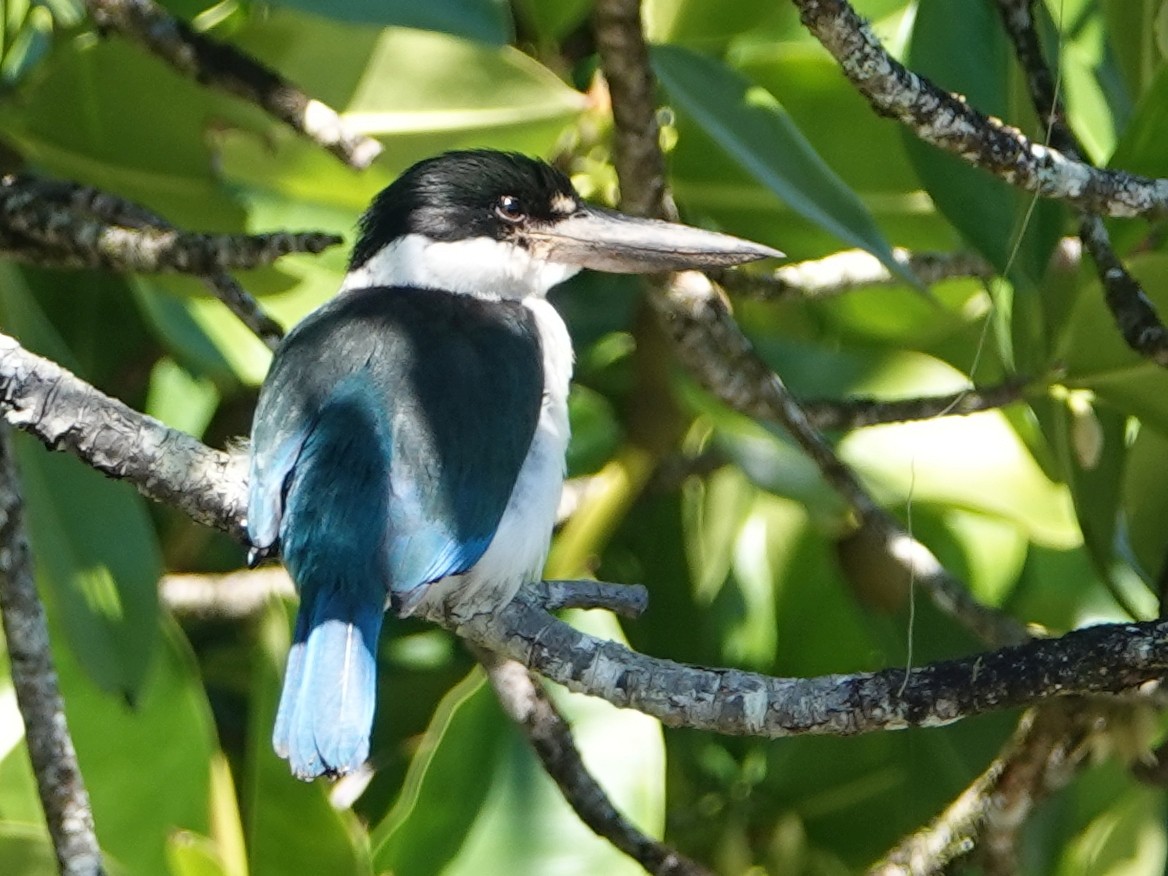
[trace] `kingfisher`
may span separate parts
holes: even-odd
[[[567,400],[574,356],[566,325],[545,297],[550,289],[585,268],[616,273],[646,273],[729,266],[783,254],[774,249],[716,232],[630,216],[583,202],[566,175],[542,161],[511,152],[453,151],[417,163],[377,195],[362,218],[340,292],[294,327],[280,344],[261,388],[251,431],[247,525],[252,562],[279,553],[299,591],[300,601],[273,733],[274,748],[300,779],[342,775],[359,768],[368,757],[376,697],[377,646],[384,612],[406,616],[427,604],[454,605],[464,617],[494,610],[510,601],[522,585],[541,580],[562,486],[569,433]]]

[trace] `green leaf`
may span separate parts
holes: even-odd
[[[46,831],[31,825],[0,822],[0,872],[14,876],[31,876],[57,872],[57,861],[53,846]]]
[[[1085,546],[1103,576],[1109,576],[1115,553],[1115,539],[1124,469],[1127,457],[1126,416],[1106,406],[1093,404],[1090,393],[1072,392],[1061,398],[1055,398],[1035,406],[1045,422],[1063,469],[1063,476],[1070,489]]]
[[[210,761],[217,747],[214,723],[193,655],[178,628],[169,620],[163,624],[159,654],[134,708],[101,692],[86,678],[88,672],[69,651],[57,649],[55,655],[70,730],[92,803],[99,843],[112,860],[131,874],[164,873],[167,841],[175,829],[209,834],[209,803]],[[55,635],[60,625],[60,610],[49,604],[51,633]]]
[[[611,404],[601,394],[580,385],[574,385],[569,398],[569,415],[571,440],[567,454],[567,471],[571,477],[597,472],[612,455],[621,442],[623,431]]]
[[[198,437],[202,436],[219,403],[219,395],[211,381],[197,379],[172,360],[163,358],[159,360],[152,370],[145,412],[171,427]]]
[[[261,131],[274,126],[261,112],[235,99],[211,92],[125,40],[74,39],[62,40],[17,101],[9,97],[0,116],[0,135],[28,161],[51,173],[93,184],[148,205],[176,224],[202,228],[232,229],[240,227],[241,217],[229,193],[215,178],[206,127],[208,118]]]
[[[1123,504],[1125,516],[1125,534],[1133,554],[1133,558],[1146,580],[1155,581],[1163,572],[1165,560],[1168,555],[1168,527],[1163,526],[1168,517],[1168,466],[1163,465],[1168,456],[1168,435],[1153,429],[1143,428],[1131,447],[1123,485]]]
[[[791,10],[768,0],[743,0],[730,4],[713,0],[650,0],[644,4],[644,19],[646,35],[653,42],[717,47],[746,32],[759,29],[771,31],[779,21],[789,24],[794,17]]]
[[[635,863],[584,827],[497,704],[478,669],[445,697],[415,759],[399,803],[373,835],[380,842],[375,860],[379,871],[389,870],[401,876],[443,873],[447,876],[544,874],[561,862],[578,872],[616,874],[642,873]],[[631,710],[618,710],[594,698],[557,692],[552,694],[573,729],[573,735],[590,772],[599,780],[617,807],[652,836],[662,829],[664,752],[658,722]],[[573,621],[595,635],[620,639],[620,628],[609,615],[573,613]]]
[[[414,0],[347,0],[343,4],[328,0],[277,0],[277,5],[286,5],[325,17],[349,22],[396,26],[444,32],[489,43],[502,44],[510,40],[511,32],[509,10],[505,0],[430,0],[422,4]]]
[[[442,872],[460,849],[487,795],[488,778],[497,767],[508,719],[503,715],[481,669],[476,668],[442,699],[414,757],[397,803],[370,835],[375,848],[374,863],[379,871],[389,870],[401,876],[418,876]]]
[[[1168,371],[1133,351],[1124,341],[1106,304],[1099,280],[1093,271],[1084,271],[1080,280],[1081,287],[1056,356],[1064,373],[1061,382],[1068,387],[1091,390],[1097,397],[1123,413],[1137,417],[1163,434],[1168,435]],[[1127,267],[1162,314],[1168,306],[1168,254],[1150,253],[1128,259]]]
[[[227,876],[214,843],[210,839],[188,831],[176,832],[169,838],[166,848],[170,876]]]
[[[1168,847],[1164,824],[1164,800],[1155,790],[1136,785],[1131,787],[1104,812],[1098,816],[1064,850],[1055,873],[1059,876],[1087,873],[1109,876],[1155,876],[1163,872],[1163,863]]]
[[[872,218],[858,198],[820,158],[772,96],[720,62],[677,46],[654,46],[650,52],[654,68],[676,109],[692,117],[726,152],[766,188],[783,199],[796,212],[846,242],[864,248],[883,261],[890,270],[912,282],[892,256],[891,250]]]
[[[531,29],[544,40],[559,40],[584,23],[593,5],[587,0],[516,0],[515,5],[516,12]]]
[[[61,610],[66,640],[98,685],[132,700],[137,697],[151,664],[157,640],[158,601],[156,584],[161,573],[161,555],[142,499],[130,486],[109,480],[74,459],[51,453],[24,436],[16,437],[27,511],[27,520],[39,581],[46,595]],[[5,326],[30,347],[68,364],[71,357],[24,285],[18,270],[8,269],[0,296],[0,310]]]

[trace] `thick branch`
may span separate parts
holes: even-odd
[[[50,449],[69,451],[109,477],[129,480],[147,497],[178,508],[199,522],[225,531],[238,540],[244,540],[244,460],[209,448],[187,434],[173,430],[105,395],[56,364],[26,351],[13,338],[0,334],[0,403],[8,422],[36,437]]]
[[[1121,692],[1157,679],[1168,667],[1168,622],[1099,626],[974,657],[914,669],[906,682],[904,669],[807,679],[772,678],[736,670],[691,667],[631,652],[623,646],[590,637],[553,618],[539,602],[541,593],[529,587],[511,604],[491,614],[472,618],[431,617],[482,648],[516,660],[571,688],[645,711],[672,726],[688,726],[727,733],[772,736],[806,733],[848,734],[909,726],[934,726],[994,709],[1011,708],[1061,694]],[[9,409],[8,419],[53,447],[69,450],[103,471],[131,480],[145,495],[174,505],[199,520],[243,540],[243,467],[231,459],[104,396],[57,366],[29,354],[9,339],[0,346],[0,404]],[[924,549],[892,542],[893,552]]]
[[[1145,216],[1153,219],[1168,213],[1168,180],[1152,179],[1118,170],[1098,169],[1054,149],[1029,140],[1021,132],[970,107],[964,100],[910,71],[889,55],[869,27],[845,0],[794,0],[803,22],[838,62],[844,74],[879,113],[896,119],[909,127],[918,137],[1022,189],[1065,202],[1085,211],[1108,216]]]
[[[350,130],[335,110],[308,95],[273,70],[235,48],[198,33],[151,0],[85,0],[94,22],[102,29],[116,31],[137,42],[180,72],[206,85],[232,94],[258,106],[299,133],[331,152],[351,167],[364,170],[382,152],[382,146],[377,141]]]
[[[23,524],[23,507],[8,427],[0,424],[0,612],[10,660],[12,680],[25,729],[25,738],[60,872],[69,876],[94,876],[103,872],[90,804],[67,725],[57,675],[52,661],[46,618],[35,589],[30,552]]]
[[[687,665],[639,654],[615,642],[598,640],[550,616],[529,591],[522,591],[512,603],[492,613],[460,619],[456,606],[427,615],[472,643],[518,661],[570,689],[601,697],[620,707],[631,707],[655,717],[668,726],[708,730],[724,734],[778,737],[806,734],[845,736],[884,730],[939,726],[979,714],[1026,705],[1061,695],[1124,692],[1158,680],[1168,668],[1168,621],[1101,625],[1073,631],[1058,639],[1041,640],[913,669],[907,677],[903,667],[867,673],[799,678],[771,677],[734,669],[714,669]]]

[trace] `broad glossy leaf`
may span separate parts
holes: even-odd
[[[588,0],[516,0],[515,5],[516,13],[540,37],[545,40],[557,40],[567,35],[585,22],[592,6]]]
[[[1168,518],[1168,436],[1156,430],[1143,428],[1131,447],[1123,485],[1123,504],[1125,515],[1125,535],[1134,555],[1134,559],[1146,580],[1155,581],[1162,572],[1168,550],[1168,528],[1163,524]]]
[[[1085,546],[1103,575],[1108,575],[1114,560],[1116,532],[1124,469],[1128,453],[1126,437],[1126,415],[1104,405],[1093,404],[1088,393],[1071,393],[1066,398],[1041,400],[1034,406],[1051,437],[1063,471],[1063,477],[1070,489]]]
[[[376,865],[402,875],[441,873],[452,876],[562,872],[619,874],[639,872],[633,863],[583,826],[494,701],[494,695],[477,671],[449,695],[427,734],[398,806],[374,836],[389,833],[378,849]],[[570,723],[588,770],[601,782],[618,808],[651,834],[658,834],[662,826],[664,753],[658,722],[631,710],[617,710],[597,699],[553,692],[558,704]],[[620,638],[619,628],[609,616],[576,615],[575,621],[597,636]]]
[[[646,35],[652,42],[708,46],[721,46],[733,38],[749,31],[762,30],[769,36],[784,25],[788,27],[797,26],[793,9],[764,0],[744,0],[730,4],[712,0],[651,0],[645,4],[643,13]]]
[[[422,4],[414,0],[348,0],[338,3],[327,0],[277,0],[279,5],[286,5],[329,18],[358,23],[398,26],[451,33],[458,36],[501,45],[509,40],[511,33],[509,10],[505,0],[430,0]]]
[[[166,850],[170,876],[227,876],[222,862],[219,858],[214,843],[207,838],[191,832],[183,831],[170,836]]]
[[[567,471],[571,477],[597,472],[617,449],[621,440],[623,430],[610,403],[604,396],[583,386],[575,385],[569,398],[569,413],[571,441],[567,455]]]
[[[1063,0],[1060,4],[1045,9],[1039,5],[1040,22],[1054,32],[1047,40],[1047,45],[1058,45],[1058,70],[1061,77],[1061,92],[1070,122],[1090,161],[1097,164],[1106,163],[1115,146],[1117,133],[1126,127],[1133,106],[1122,81],[1122,74],[1114,48],[1113,33],[1106,26],[1106,18],[1096,2],[1077,8]]]
[[[90,34],[62,40],[30,87],[22,90],[20,100],[6,99],[0,119],[0,134],[42,170],[102,187],[131,198],[163,213],[171,222],[197,228],[234,229],[242,219],[228,192],[215,181],[206,135],[207,117],[264,131],[272,124],[259,112],[230,97],[216,95],[125,40],[94,40]]]
[[[651,54],[654,68],[672,103],[681,112],[691,116],[720,147],[771,192],[782,198],[793,210],[845,242],[871,251],[898,275],[904,271],[892,257],[888,243],[859,199],[813,150],[791,120],[770,94],[719,62],[676,46],[655,46]]]
[[[145,412],[172,427],[198,437],[202,436],[219,403],[219,395],[212,383],[194,377],[170,359],[160,359],[152,370],[148,398]]]
[[[727,467],[701,479],[693,478],[685,485],[682,495],[683,524],[686,537],[686,552],[696,602],[707,606],[718,596],[728,577],[733,561],[736,542],[755,502],[758,491],[738,467]]]
[[[156,646],[158,609],[156,584],[161,572],[161,555],[142,498],[129,486],[106,479],[77,460],[58,454],[51,454],[25,436],[18,436],[17,446],[27,510],[27,521],[34,552],[38,579],[60,611],[67,642],[91,676],[103,688],[133,700],[140,692]],[[0,309],[5,327],[30,348],[68,364],[72,358],[29,294],[18,271],[8,268],[0,295]]]
[[[1162,872],[1164,858],[1168,850],[1168,838],[1164,830],[1164,800],[1155,790],[1132,784],[1108,809],[1096,817],[1063,852],[1058,868],[1053,871],[1058,876],[1087,873],[1103,876],[1157,876]]]
[[[486,797],[489,777],[497,769],[508,718],[503,715],[480,669],[476,668],[447,694],[439,704],[408,771],[399,799],[385,819],[371,830],[375,867],[408,876],[442,872],[460,849]]]
[[[134,708],[99,691],[86,677],[87,672],[67,649],[58,649],[55,654],[68,721],[92,803],[99,842],[114,862],[130,874],[165,873],[166,842],[173,831],[185,829],[208,835],[210,760],[218,745],[210,708],[188,643],[173,623],[164,620],[159,655]],[[49,604],[51,631],[59,629],[60,610]]]

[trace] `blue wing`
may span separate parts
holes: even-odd
[[[529,311],[517,302],[490,302],[429,290],[373,288],[345,293],[303,321],[282,344],[261,392],[253,429],[248,531],[255,548],[270,549],[278,539],[285,562],[301,592],[301,604],[274,736],[277,749],[302,777],[353,769],[366,758],[375,697],[376,644],[387,596],[410,594],[443,577],[467,571],[484,554],[503,514],[536,428],[543,388],[539,336]]]

